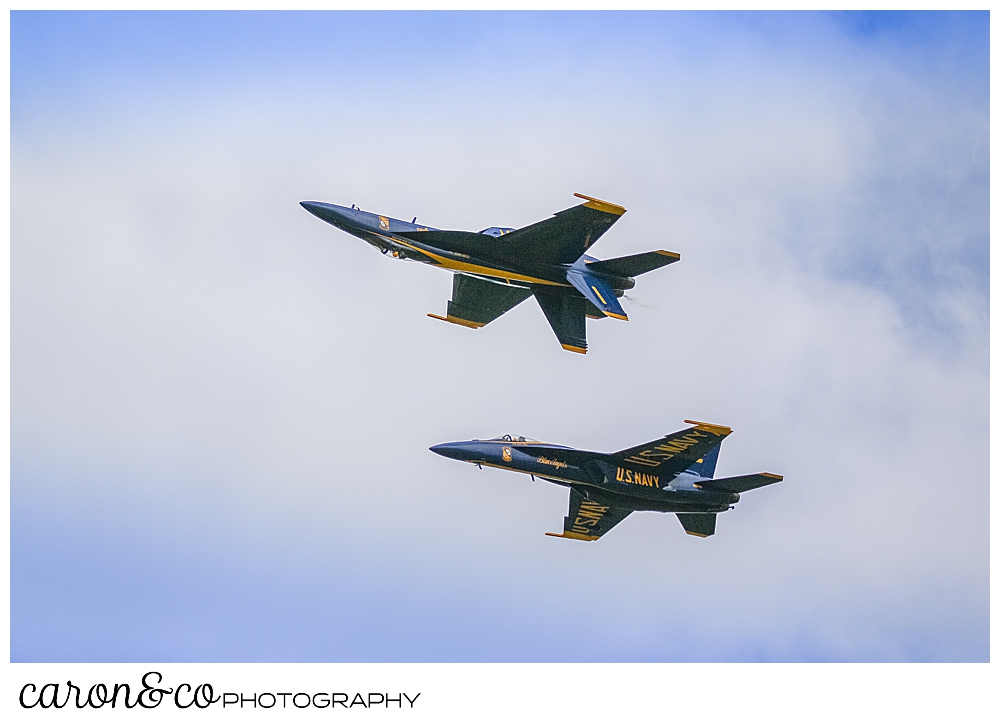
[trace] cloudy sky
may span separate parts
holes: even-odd
[[[988,14],[482,13],[127,14],[13,13],[11,20],[11,658],[16,661],[981,661],[989,659],[988,299],[989,97]],[[477,332],[426,318],[446,310],[450,273],[390,258],[304,212],[298,200],[326,200],[455,230],[526,225],[575,204],[574,191],[606,199],[630,209],[592,251],[604,258],[660,248],[681,253],[682,262],[642,277],[623,303],[631,321],[589,321],[587,356],[563,352],[533,300]],[[730,425],[717,473],[775,472],[783,483],[746,494],[709,540],[686,536],[673,514],[637,513],[595,544],[548,538],[566,515],[567,491],[526,477],[457,463],[426,451],[434,443],[509,433],[610,452],[680,429],[685,418]]]

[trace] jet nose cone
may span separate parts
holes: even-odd
[[[468,452],[463,443],[444,443],[429,447],[430,451],[445,457],[458,460],[463,461],[468,459]]]
[[[303,201],[299,203],[304,209],[308,211],[314,215],[321,217],[322,205],[316,202],[308,201]]]
[[[350,231],[357,226],[357,215],[354,209],[350,209],[332,204],[312,201],[303,201],[299,203],[303,208],[322,220],[344,230]]]

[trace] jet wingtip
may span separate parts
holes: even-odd
[[[625,208],[619,205],[605,201],[579,193],[574,193],[574,196],[588,201],[582,206],[618,216],[622,215],[626,212]]]
[[[450,315],[446,316],[442,316],[431,313],[427,313],[427,316],[431,318],[444,321],[461,326],[474,329],[482,328],[485,324],[464,319]]]
[[[692,424],[701,430],[710,432],[716,435],[727,435],[731,434],[733,430],[727,426],[708,423],[688,419],[683,421],[687,424]]]
[[[589,542],[598,539],[598,536],[593,536],[581,534],[580,533],[568,532],[558,533],[546,532],[545,535],[559,538],[580,540]]]

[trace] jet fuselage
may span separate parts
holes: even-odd
[[[598,261],[593,257],[583,256],[574,264],[519,263],[504,254],[503,235],[513,229],[494,227],[477,234],[454,234],[445,241],[438,236],[433,245],[398,235],[439,229],[334,204],[305,201],[300,204],[312,214],[332,225],[371,244],[383,252],[398,258],[409,259],[469,274],[502,281],[508,284],[529,288],[533,285],[571,287],[566,275],[575,267],[583,269],[587,261]],[[603,279],[618,297],[636,285],[633,277],[602,274],[590,270],[590,273]]]
[[[498,440],[476,440],[440,444],[430,448],[434,453],[453,459],[533,475],[562,486],[584,488],[589,498],[608,504],[639,510],[670,512],[723,512],[741,499],[739,493],[699,489],[699,484],[710,479],[685,471],[669,480],[624,464],[599,459],[597,455],[589,461],[579,461],[580,453],[572,448],[545,444],[545,454],[529,454],[525,450],[540,443],[502,438]]]

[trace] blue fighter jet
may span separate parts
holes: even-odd
[[[478,232],[440,230],[384,216],[328,203],[305,201],[300,204],[313,215],[393,256],[439,266],[454,272],[452,295],[445,316],[429,313],[430,317],[469,328],[480,329],[533,294],[564,349],[583,354],[587,351],[586,318],[628,319],[617,298],[636,285],[633,277],[680,260],[680,254],[659,250],[601,261],[585,253],[625,212],[624,207],[580,194],[573,194],[586,202],[555,214],[552,218],[518,229],[494,226]]]
[[[587,541],[597,540],[634,511],[675,512],[683,528],[690,536],[707,537],[715,533],[717,513],[731,509],[743,492],[782,481],[781,475],[762,473],[715,479],[714,475],[721,443],[733,431],[728,427],[687,420],[693,426],[651,442],[610,454],[586,451],[509,436],[494,439],[447,443],[430,447],[431,451],[452,459],[524,473],[570,488],[569,510],[562,533],[545,533],[551,536]]]

